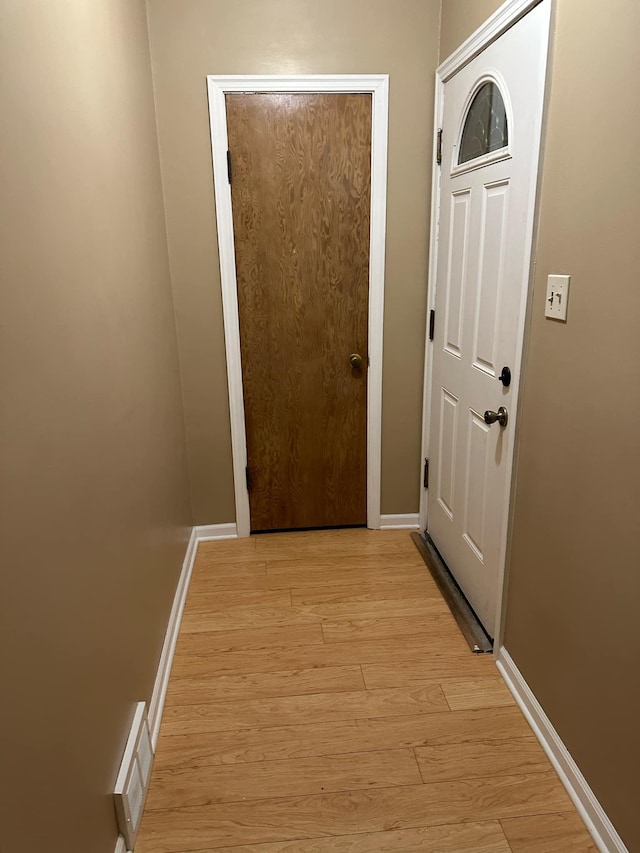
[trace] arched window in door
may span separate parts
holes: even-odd
[[[482,84],[471,101],[465,120],[459,150],[458,165],[463,164],[494,151],[508,146],[508,127],[506,111],[504,100],[497,85],[492,81],[487,81]]]

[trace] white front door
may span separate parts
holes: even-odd
[[[439,243],[436,286],[434,338],[431,354],[433,367],[429,419],[430,486],[428,496],[427,531],[489,635],[494,635],[499,594],[499,580],[504,562],[514,431],[523,330],[529,276],[549,24],[549,2],[537,6],[444,84]],[[498,413],[502,406],[507,414],[506,424],[485,422],[484,411]],[[511,383],[500,379],[504,367],[511,371]]]

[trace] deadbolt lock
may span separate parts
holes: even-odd
[[[510,387],[512,377],[510,368],[508,366],[504,366],[499,377],[499,381],[506,387]]]

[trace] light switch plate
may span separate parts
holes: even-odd
[[[548,275],[547,290],[545,308],[545,316],[549,318],[566,322],[567,318],[567,310],[570,281],[571,277],[567,275]]]

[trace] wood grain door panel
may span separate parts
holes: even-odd
[[[371,96],[363,94],[229,94],[226,99],[229,144],[233,169],[232,198],[250,489],[251,529],[260,530],[366,524],[366,377],[368,313],[371,128]],[[361,370],[351,368],[349,355],[360,352],[365,363]]]

